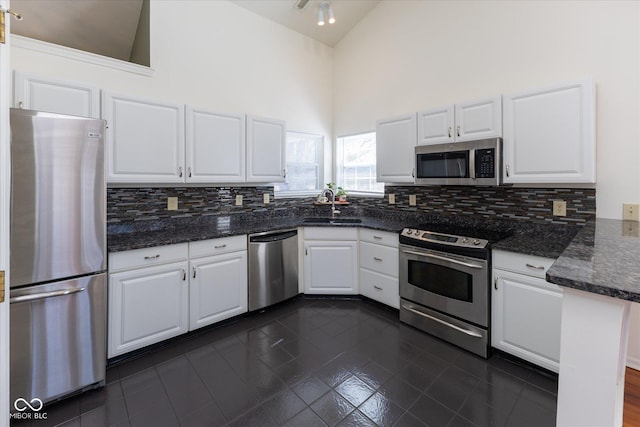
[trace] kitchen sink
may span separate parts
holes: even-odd
[[[316,217],[309,218],[304,218],[302,223],[309,224],[358,224],[362,223],[362,220],[358,218],[338,218]]]

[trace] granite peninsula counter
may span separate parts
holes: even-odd
[[[637,222],[603,219],[598,219],[586,224],[547,272],[547,281],[563,286],[562,322],[557,421],[557,426],[622,426],[626,361],[630,320],[631,303],[640,301],[640,240]]]

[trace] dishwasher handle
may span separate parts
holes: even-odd
[[[249,236],[249,243],[269,243],[276,242],[288,239],[297,236],[297,230],[285,230],[287,231],[262,233],[258,234]]]

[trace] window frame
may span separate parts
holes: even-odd
[[[279,198],[300,198],[315,197],[321,192],[324,187],[324,160],[325,136],[319,133],[304,132],[287,130],[286,137],[288,139],[290,134],[316,138],[319,140],[316,148],[317,152],[316,153],[318,161],[317,165],[318,171],[318,183],[321,188],[313,190],[302,190],[304,191],[294,190],[279,191],[275,188],[281,183],[276,183],[274,186],[274,199]],[[289,172],[288,163],[285,154],[285,168],[287,171],[287,176]]]
[[[333,161],[335,182],[339,185],[338,180],[339,171],[338,162],[338,154],[339,140],[356,136],[369,134],[373,134],[377,136],[375,129],[374,130],[362,131],[339,136],[335,140]],[[364,197],[375,198],[383,198],[385,193],[385,183],[381,183],[382,185],[382,191],[358,191],[349,189],[343,186],[344,190],[347,192],[348,196]],[[377,166],[377,158],[376,160],[376,168]],[[376,141],[377,144],[377,138]]]

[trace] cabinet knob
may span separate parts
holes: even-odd
[[[460,134],[460,125],[458,125],[457,128],[457,135],[458,137],[462,136]]]
[[[285,177],[287,176],[286,169],[283,169],[283,178],[287,178]]]
[[[188,169],[188,177],[192,177],[192,169],[190,166]]]
[[[193,267],[192,270],[192,277],[195,278],[196,278],[196,271],[197,271],[195,267]]]
[[[181,279],[184,281],[186,281],[186,278],[187,274],[185,269],[182,269],[183,278]]]
[[[413,168],[412,171],[411,176],[412,174],[412,178],[415,178],[415,168]]]
[[[494,280],[494,289],[497,290],[498,290],[497,281],[498,283],[498,279],[497,276]]]
[[[182,177],[183,175],[183,171],[182,166],[178,166],[178,173],[179,177]]]
[[[448,128],[448,137],[451,138],[452,136],[452,128],[450,125]]]
[[[509,165],[506,165],[506,176],[509,177],[510,175]]]

